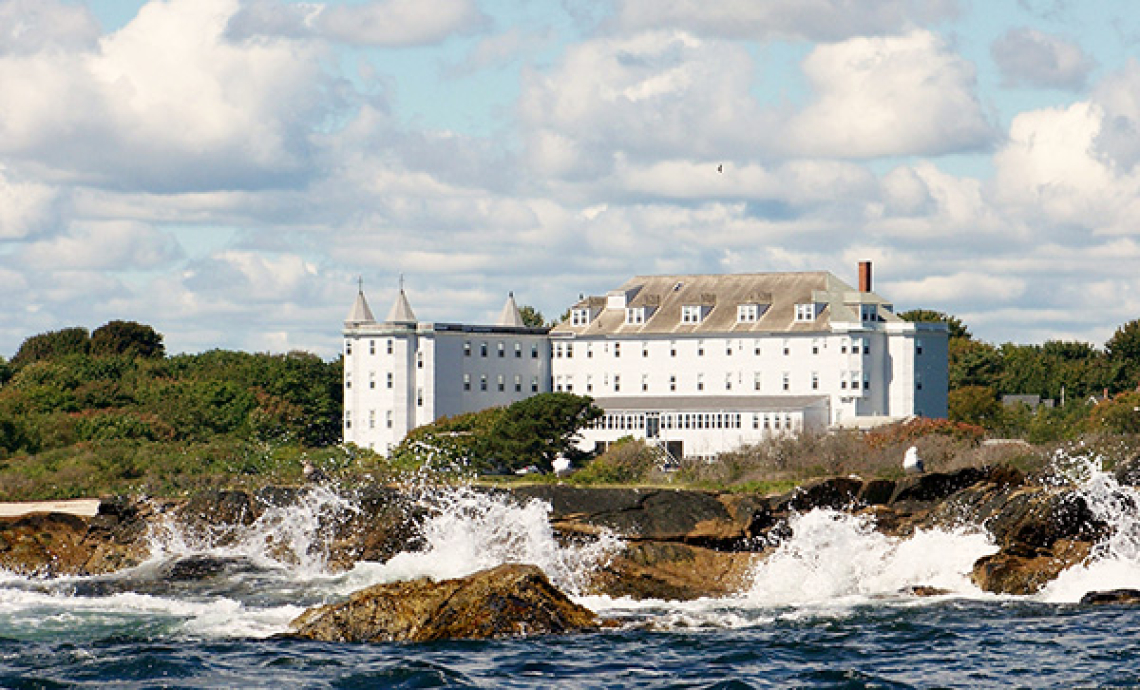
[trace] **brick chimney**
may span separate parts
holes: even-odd
[[[871,261],[859,261],[858,268],[859,292],[872,292],[872,265]]]

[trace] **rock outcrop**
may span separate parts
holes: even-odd
[[[449,639],[559,634],[596,628],[599,622],[591,611],[574,603],[552,585],[538,567],[526,565],[508,564],[456,579],[434,582],[426,578],[371,587],[354,594],[346,602],[310,609],[292,622],[293,636],[321,641],[360,642],[427,641]]]

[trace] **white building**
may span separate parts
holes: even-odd
[[[515,402],[540,392],[550,392],[550,346],[546,328],[531,328],[524,325],[513,297],[509,296],[496,325],[487,326],[418,322],[402,288],[384,322],[376,322],[361,289],[344,325],[344,441],[386,453],[412,429],[437,419]]]
[[[858,291],[828,272],[709,275],[638,276],[604,296],[583,298],[571,308],[569,318],[549,331],[523,327],[513,300],[509,299],[497,326],[416,323],[402,290],[385,323],[375,323],[361,293],[345,325],[345,440],[382,450],[398,442],[408,430],[439,417],[506,404],[541,391],[562,391],[591,396],[607,414],[583,433],[582,447],[589,449],[629,435],[659,443],[675,456],[710,456],[777,434],[844,426],[865,426],[913,416],[946,417],[947,390],[947,330],[943,324],[909,323],[895,316],[892,305],[871,290],[871,265],[863,262]]]
[[[860,263],[860,289],[856,290],[828,272],[719,275],[638,276],[602,297],[584,298],[571,308],[569,319],[551,330],[553,390],[591,395],[607,415],[584,433],[584,446],[609,443],[626,435],[657,440],[678,456],[710,456],[774,434],[868,424],[913,416],[946,417],[947,388],[947,331],[943,324],[909,323],[894,315],[892,305],[871,290],[871,265]]]

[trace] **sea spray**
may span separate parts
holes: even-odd
[[[1039,593],[1037,599],[1057,603],[1077,602],[1087,592],[1127,588],[1140,590],[1140,491],[1131,486],[1121,485],[1111,473],[1104,470],[1105,460],[1098,452],[1081,447],[1057,451],[1051,464],[1057,474],[1057,483],[1070,482],[1076,484],[1075,494],[1084,499],[1093,515],[1109,526],[1109,534],[1095,545],[1086,561],[1065,571]]]
[[[960,594],[975,595],[980,593],[967,577],[976,559],[997,550],[988,537],[980,528],[962,527],[947,531],[939,529],[917,530],[908,538],[888,536],[876,531],[872,517],[840,512],[828,509],[818,509],[793,516],[789,524],[791,535],[778,545],[772,554],[757,563],[750,588],[742,598],[748,606],[795,606],[808,604],[861,603],[872,597],[896,595],[913,586],[929,586]]]
[[[621,540],[609,533],[604,533],[595,539],[573,543],[559,543],[550,524],[550,504],[537,499],[520,501],[503,492],[485,491],[464,485],[426,488],[421,492],[419,502],[428,512],[417,528],[424,544],[422,549],[400,553],[383,564],[359,564],[347,584],[354,586],[422,577],[437,579],[455,578],[508,562],[533,564],[541,568],[556,586],[573,593],[581,592],[596,569],[604,565],[621,546]]]

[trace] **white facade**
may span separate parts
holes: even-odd
[[[843,426],[866,426],[911,416],[946,417],[947,390],[947,331],[943,324],[908,323],[894,315],[892,305],[870,290],[870,264],[861,264],[858,291],[827,272],[724,275],[639,276],[604,296],[584,298],[572,307],[568,319],[551,330],[523,326],[512,297],[495,327],[417,322],[402,290],[385,322],[375,322],[361,292],[345,325],[345,440],[384,452],[400,441],[409,430],[438,418],[514,402],[539,392],[562,391],[593,397],[607,415],[583,432],[582,446],[587,449],[628,436],[650,439],[677,456],[710,456],[776,435]]]
[[[508,299],[498,325],[482,326],[417,322],[402,289],[386,321],[376,322],[361,291],[344,326],[344,441],[386,453],[412,429],[437,419],[512,403],[538,393],[550,391],[550,356],[547,329],[524,327],[512,296]]]

